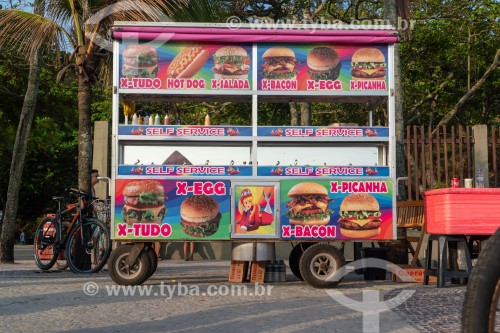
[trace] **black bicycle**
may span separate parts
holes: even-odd
[[[58,209],[55,214],[51,214],[45,217],[36,230],[34,244],[34,255],[37,266],[43,270],[50,270],[58,260],[65,259],[71,270],[76,273],[96,273],[106,264],[112,249],[109,228],[99,219],[92,217],[91,205],[86,203],[97,199],[79,190],[69,189],[70,194],[78,197],[78,203],[68,205],[65,210],[61,210],[61,202],[64,197],[57,196],[52,198],[58,202]],[[65,217],[70,213],[74,213],[70,224],[66,227]]]

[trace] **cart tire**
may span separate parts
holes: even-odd
[[[158,264],[158,258],[154,249],[155,248],[149,247],[148,246],[147,255],[149,256],[150,264],[150,271],[148,274],[148,279],[154,274],[157,268]]]
[[[300,272],[300,259],[305,249],[314,244],[315,243],[307,243],[303,242],[305,243],[299,243],[293,247],[290,253],[289,258],[289,265],[290,269],[292,272],[298,279],[303,280],[303,278]]]
[[[342,280],[345,269],[345,259],[340,250],[332,245],[324,243],[317,243],[310,246],[305,250],[300,259],[300,272],[305,281],[315,288],[333,288]]]
[[[492,237],[487,241],[485,246],[482,250],[470,275],[468,282],[464,300],[462,314],[462,332],[466,333],[493,332],[498,332],[499,328],[495,326],[495,320],[497,316],[497,307],[499,306],[500,290],[500,262],[497,257],[500,252],[500,229],[498,229]]]
[[[127,267],[126,261],[134,245],[132,243],[118,246],[112,253],[108,261],[108,271],[110,276],[114,282],[120,285],[139,285],[146,281],[149,277],[148,275],[151,271],[151,263],[150,258],[146,251],[141,251],[135,262],[131,267]]]

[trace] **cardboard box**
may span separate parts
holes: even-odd
[[[235,282],[240,283],[245,281],[247,276],[248,270],[248,266],[249,262],[245,261],[232,261],[229,276],[229,281],[231,282]]]
[[[250,282],[253,283],[264,283],[265,272],[266,270],[267,261],[253,261],[251,267]]]
[[[408,277],[408,280],[404,280],[397,275],[393,273],[391,275],[393,283],[394,282],[400,282],[413,283],[411,282],[419,283],[423,283],[424,277],[424,268],[416,268],[410,267],[407,265],[400,265],[399,268],[402,271],[404,271],[413,278],[412,282]],[[437,277],[435,276],[429,276],[429,283],[436,283],[437,281]]]

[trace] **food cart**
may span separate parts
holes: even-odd
[[[232,259],[261,260],[273,259],[274,242],[295,242],[288,264],[295,275],[316,287],[331,287],[339,283],[331,277],[346,263],[343,254],[331,242],[337,241],[390,240],[395,238],[395,135],[393,46],[398,34],[388,26],[375,26],[368,29],[342,26],[323,30],[308,25],[270,29],[254,29],[246,25],[233,30],[223,24],[117,22],[113,27],[114,49],[112,152],[112,236],[122,244],[114,250],[108,263],[110,275],[118,284],[140,284],[153,274],[158,260],[150,245],[154,241],[229,241],[233,243]],[[265,127],[259,124],[259,102],[307,102],[386,103],[387,109],[386,126],[373,126],[370,111],[366,115],[366,124],[349,126],[292,126],[280,124]],[[131,115],[125,118],[120,112],[120,104],[134,101],[237,101],[251,104],[251,124],[174,124],[158,116],[142,125]]]

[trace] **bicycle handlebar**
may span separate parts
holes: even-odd
[[[67,188],[66,191],[76,196],[86,198],[93,200],[97,199],[97,197],[95,197],[88,193],[74,188]]]

